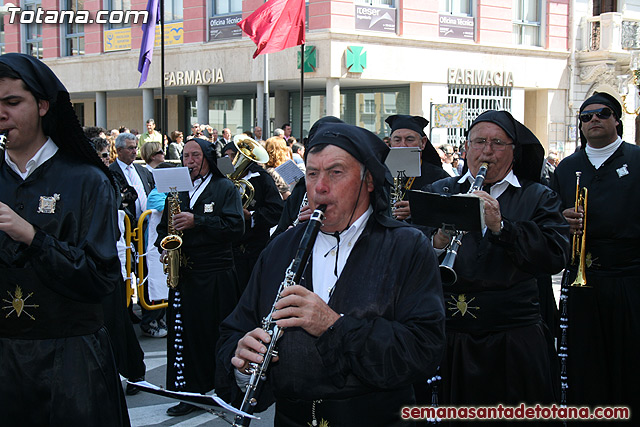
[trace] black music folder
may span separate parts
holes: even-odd
[[[444,195],[416,190],[409,190],[409,199],[411,210],[411,219],[414,224],[423,225],[436,228],[444,228],[451,231],[481,231],[485,228],[484,215],[484,201],[477,196],[472,194],[458,194],[452,195],[448,194]]]

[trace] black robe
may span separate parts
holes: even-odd
[[[298,217],[302,203],[306,194],[306,181],[303,177],[294,187],[289,197],[284,202],[284,206],[276,229],[272,234],[271,239],[275,239],[279,235],[287,230],[295,221]]]
[[[597,169],[591,164],[584,149],[563,160],[555,170],[553,187],[560,195],[563,209],[574,207],[576,190],[576,171],[581,171],[580,186],[588,188],[586,223],[586,274],[587,288],[569,287],[568,304],[568,402],[572,404],[601,405],[610,404],[630,406],[635,420],[640,412],[640,372],[636,365],[640,349],[640,315],[637,310],[640,305],[640,220],[640,147],[624,143]],[[576,266],[571,265],[565,278],[571,284],[576,276]]]
[[[183,212],[189,211],[194,214],[195,228],[183,231],[181,253],[187,260],[187,265],[180,268],[179,286],[175,289],[170,289],[167,316],[168,333],[167,342],[167,389],[205,393],[214,388],[215,370],[215,345],[219,335],[218,325],[234,308],[239,296],[231,244],[242,236],[244,224],[240,195],[231,181],[214,175],[191,209],[189,207],[189,196],[187,192],[179,193]],[[169,210],[167,198],[161,221],[157,227],[158,237],[155,245],[160,247],[160,242],[168,233],[167,217]]]
[[[300,328],[288,328],[278,342],[279,361],[271,365],[266,384],[258,399],[258,412],[265,409],[276,399],[276,425],[304,425],[311,420],[312,400],[323,399],[316,407],[317,420],[324,419],[332,426],[377,425],[404,425],[400,418],[400,407],[415,402],[411,383],[419,378],[427,379],[433,374],[440,360],[444,343],[443,304],[435,255],[428,241],[420,232],[389,219],[379,219],[372,215],[355,245],[337,282],[328,306],[343,316],[328,330],[317,339]],[[219,372],[216,393],[238,403],[243,397],[235,382],[233,367],[230,362],[239,338],[259,325],[274,303],[277,290],[294,255],[306,225],[300,224],[272,241],[262,253],[248,286],[235,310],[222,324],[218,355]],[[308,265],[301,284],[312,290],[311,275],[312,267]]]
[[[444,290],[447,319],[447,354],[442,367],[443,389],[443,401],[448,404],[549,403],[558,400],[557,364],[551,336],[540,316],[536,275],[541,273],[554,274],[562,269],[568,257],[568,226],[560,212],[560,203],[554,192],[540,184],[521,179],[519,189],[510,185],[498,199],[505,229],[499,236],[492,233],[471,232],[464,236],[454,266],[458,282]],[[458,184],[459,176],[435,182],[429,190],[438,193],[467,193],[470,183]]]
[[[0,290],[3,310],[0,319],[0,408],[3,425],[80,425],[113,426],[130,425],[124,398],[107,332],[103,325],[102,299],[113,292],[120,281],[120,265],[116,250],[116,213],[115,192],[107,176],[96,167],[85,164],[60,151],[35,170],[24,181],[3,162],[0,167],[0,199],[35,227],[36,234],[30,247],[15,241],[0,231]],[[54,213],[47,209],[43,198],[58,195]]]
[[[260,254],[269,241],[271,228],[277,224],[283,211],[284,202],[271,176],[259,164],[253,163],[248,167],[249,173],[254,172],[260,174],[249,179],[255,191],[254,198],[247,208],[252,214],[252,219],[245,222],[244,233],[241,239],[233,245],[234,260],[238,277],[240,292],[244,291]]]

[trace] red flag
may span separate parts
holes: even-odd
[[[259,54],[277,52],[287,48],[300,45],[305,43],[305,0],[269,0],[248,17],[237,24],[251,39],[258,46],[252,58],[256,59]]]

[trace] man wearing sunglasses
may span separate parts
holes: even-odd
[[[426,190],[441,194],[468,193],[482,163],[489,163],[483,189],[473,193],[484,201],[485,230],[464,233],[453,268],[457,275],[457,282],[444,287],[446,316],[447,351],[441,367],[443,403],[454,405],[476,405],[552,403],[557,400],[558,375],[552,335],[541,318],[537,275],[559,273],[567,262],[569,253],[568,226],[561,214],[559,198],[549,188],[539,183],[544,157],[544,149],[535,135],[506,111],[486,111],[475,119],[470,128],[466,145],[468,171],[461,177],[452,177],[437,181]],[[452,238],[439,229],[433,236],[433,245],[443,258]]]
[[[552,185],[561,197],[563,213],[570,225],[572,233],[582,247],[581,236],[585,232],[585,271],[587,288],[564,286],[563,293],[566,297],[568,325],[567,333],[568,355],[566,362],[568,381],[568,403],[583,405],[621,405],[630,407],[632,418],[640,420],[640,395],[637,390],[640,374],[635,363],[640,350],[640,319],[637,308],[640,303],[640,206],[637,195],[640,191],[640,147],[622,141],[621,105],[612,95],[597,92],[583,103],[580,109],[580,127],[581,149],[563,160],[556,168]],[[587,188],[587,204],[575,213],[576,172],[581,172],[579,186]],[[569,266],[562,283],[572,284],[576,276],[577,263]]]

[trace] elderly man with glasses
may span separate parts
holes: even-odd
[[[452,177],[434,182],[428,190],[442,194],[468,193],[483,162],[488,164],[484,188],[473,193],[483,201],[486,228],[464,234],[453,267],[457,275],[457,282],[445,287],[447,350],[442,365],[443,403],[457,405],[476,405],[553,403],[558,399],[558,374],[553,345],[553,337],[541,318],[536,275],[555,274],[562,270],[569,256],[568,226],[560,211],[560,201],[554,192],[538,182],[544,158],[544,149],[533,133],[505,111],[486,111],[472,123],[465,146],[469,171],[461,177]],[[451,236],[439,228],[433,235],[434,248],[443,256],[451,242]]]
[[[640,147],[622,141],[622,109],[620,103],[608,93],[596,93],[585,101],[579,109],[581,149],[563,160],[556,169],[552,186],[560,195],[564,215],[571,226],[571,232],[582,247],[581,237],[585,232],[584,257],[584,273],[587,287],[569,286],[577,275],[578,261],[569,266],[563,282],[563,301],[566,305],[568,326],[564,344],[569,348],[561,353],[570,355],[565,361],[568,379],[567,399],[570,404],[630,406],[632,418],[640,420],[640,395],[637,390],[640,374],[635,363],[640,350],[640,317],[637,313],[640,297],[640,208],[637,195],[640,191]],[[575,213],[576,175],[580,171],[579,187],[587,189],[587,203]]]

